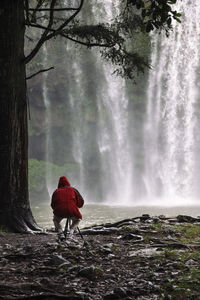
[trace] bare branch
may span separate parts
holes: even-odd
[[[115,45],[115,43],[111,44],[106,44],[94,43],[84,42],[73,38],[66,34],[62,31],[58,33],[60,34],[59,35],[76,43],[89,47],[110,47]],[[44,29],[45,31],[46,27],[38,24],[30,24],[30,26],[35,28]],[[54,32],[57,30],[53,29],[50,29],[50,31]]]
[[[35,8],[31,17],[32,21],[37,19],[36,18],[37,9],[39,9],[42,5],[44,1],[42,0],[38,0],[37,5]]]
[[[53,11],[53,9],[56,3],[56,0],[52,0],[51,3],[50,9],[51,8],[49,20],[48,26],[47,26],[40,39],[33,50],[31,52],[25,59],[25,64],[26,64],[31,61],[34,56],[35,56],[42,46],[43,44],[46,40],[46,38],[53,24],[54,9]]]
[[[58,26],[58,30],[57,28],[54,33],[49,34],[46,38],[46,40],[48,40],[55,36],[67,26],[76,16],[81,10],[84,2],[84,0],[81,0],[80,4],[76,12],[69,17],[59,28]]]
[[[43,69],[27,77],[26,76],[26,80],[28,80],[32,78],[41,73],[54,69],[54,67],[51,67],[47,69]]]
[[[75,11],[79,9],[77,8],[55,8],[52,10],[57,11]],[[50,11],[53,9],[49,8],[38,8],[40,9],[34,8],[29,8],[29,11]]]
[[[110,47],[116,45],[114,44],[105,44],[93,43],[89,43],[77,40],[68,36],[69,35],[65,35],[63,32],[62,36],[72,41],[85,46],[90,47],[98,47],[96,46],[101,47]]]
[[[34,40],[34,39],[30,37],[26,34],[25,33],[25,37],[31,42],[35,41]]]
[[[54,8],[56,1],[57,0],[52,0],[50,8],[50,17],[48,26],[45,29],[45,30],[40,39],[33,50],[31,52],[25,59],[25,64],[29,63],[37,53],[40,49],[44,43],[46,41],[50,39],[55,36],[59,35],[62,31],[76,16],[81,10],[84,2],[84,0],[80,0],[80,4],[75,13],[70,16],[65,22],[56,29],[54,30],[52,30],[53,21],[54,13]],[[33,25],[31,24],[27,24],[31,26]],[[47,33],[52,32],[49,34]]]
[[[38,24],[30,23],[29,26],[32,27],[41,29],[46,30],[47,28],[48,27]],[[51,28],[51,29],[48,30],[54,32],[57,30]],[[28,25],[26,22],[25,25]]]

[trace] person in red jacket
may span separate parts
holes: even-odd
[[[53,219],[55,229],[60,235],[62,232],[62,227],[60,223],[61,222],[63,218],[69,218],[73,221],[70,227],[70,235],[73,235],[74,231],[75,230],[76,230],[82,218],[82,216],[79,210],[84,204],[84,202],[83,198],[77,190],[71,186],[68,180],[65,176],[63,176],[59,178],[58,187],[54,192],[52,196],[51,205],[54,214]]]

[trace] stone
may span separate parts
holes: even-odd
[[[50,259],[48,261],[48,265],[58,266],[62,264],[67,262],[65,258],[64,258],[60,255],[52,255]]]
[[[114,289],[114,293],[117,295],[122,296],[120,297],[125,297],[126,295],[126,290],[122,288],[118,287]]]
[[[112,252],[110,248],[105,247],[101,247],[100,249],[102,253],[103,252],[105,254],[112,254]]]
[[[124,288],[118,287],[116,288],[115,288],[113,292],[105,295],[103,299],[106,300],[114,300],[126,298],[127,294],[127,292]]]
[[[71,264],[69,261],[65,261],[65,262],[59,265],[59,270],[68,270],[68,269]]]
[[[23,249],[25,252],[31,252],[32,250],[32,246],[29,244],[28,244],[24,246]]]
[[[138,242],[139,241],[143,241],[143,237],[139,235],[135,235],[135,234],[130,233],[128,234],[127,234],[121,238],[124,240],[133,240]]]
[[[150,219],[150,215],[148,214],[144,214],[140,217],[140,221],[143,222]]]
[[[114,254],[108,254],[107,258],[108,256],[108,259],[112,259],[116,257],[115,256]]]
[[[12,249],[12,246],[9,244],[5,244],[4,247],[5,250],[8,250]]]
[[[56,242],[57,243],[53,242],[47,242],[45,246],[45,247],[49,248],[48,247],[56,249],[57,248],[59,244]]]
[[[99,275],[103,272],[102,269],[98,268],[93,265],[92,265],[88,267],[85,267],[81,269],[80,270],[78,274],[83,277],[85,277],[89,279],[93,279],[95,276]]]
[[[182,223],[183,222],[188,222],[192,223],[200,221],[199,219],[189,216],[185,215],[178,215],[177,218],[178,222]]]
[[[110,248],[112,248],[114,245],[114,243],[109,243],[104,245],[103,246],[103,247]]]
[[[160,220],[158,217],[154,217],[152,220],[152,223],[157,224],[161,221]]]
[[[8,259],[4,258],[1,258],[0,261],[1,266],[6,266],[8,263],[9,262]]]
[[[191,266],[196,264],[196,262],[192,259],[188,259],[190,260],[186,261],[186,263],[184,263],[188,266]]]
[[[156,248],[144,248],[146,249],[135,250],[137,251],[132,251],[128,252],[128,256],[131,257],[136,257],[134,256],[139,257],[137,256],[146,257],[151,257],[155,255],[158,255],[158,249]],[[160,251],[159,252],[160,254]]]
[[[74,266],[69,268],[68,269],[69,274],[70,273],[79,272],[79,271],[82,266]]]

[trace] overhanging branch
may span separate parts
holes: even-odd
[[[37,8],[39,9],[35,8],[30,8],[27,10],[32,11],[37,11],[35,12],[39,11],[37,12],[41,11],[39,12],[46,11],[50,11],[53,9],[49,8]],[[79,9],[77,8],[55,8],[52,10],[57,11],[75,11]]]
[[[41,73],[46,72],[50,70],[54,69],[54,67],[51,67],[47,69],[42,69],[35,73],[27,77],[26,76],[26,80],[28,80],[36,76]]]
[[[89,43],[81,41],[80,41],[70,37],[64,34],[62,34],[62,36],[76,43],[89,47],[111,47],[115,45],[116,44],[105,44],[93,43],[87,42]]]
[[[84,0],[81,0],[79,7],[75,13],[70,16],[67,20],[54,31],[54,33],[49,34],[46,38],[46,40],[48,40],[57,35],[72,21],[81,10],[84,2]]]
[[[54,11],[53,9],[56,3],[56,0],[52,0],[51,3],[50,9],[51,8],[49,19],[49,22],[47,26],[40,39],[33,50],[31,52],[25,59],[24,61],[26,65],[29,61],[30,62],[40,49],[45,41],[46,41],[46,38],[53,24]]]
[[[39,9],[42,5],[44,1],[42,0],[38,0],[37,3],[37,5],[34,10],[32,14],[31,15],[31,20],[36,20],[36,17],[37,9]],[[27,2],[30,0],[26,0]]]
[[[51,1],[49,23],[45,30],[40,39],[33,50],[31,52],[24,60],[25,64],[29,63],[38,52],[44,43],[45,41],[49,40],[54,37],[60,34],[65,27],[74,19],[81,10],[84,2],[84,0],[80,0],[80,4],[79,6],[73,14],[61,25],[56,29],[54,30],[52,30],[53,20],[55,10],[54,8],[56,1],[57,0],[53,0]],[[26,25],[32,26],[32,24],[28,24]],[[48,33],[51,32],[50,34]]]
[[[69,36],[62,31],[58,33],[60,34],[59,35],[76,43],[89,47],[102,47],[100,48],[107,47],[111,47],[115,45],[115,43],[109,44],[110,43],[104,44],[96,43],[84,42],[73,38]],[[38,24],[29,24],[29,26],[36,28],[37,28],[41,29],[46,30],[46,27]],[[50,31],[54,32],[57,30],[51,29],[50,30]]]

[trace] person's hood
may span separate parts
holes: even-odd
[[[65,176],[61,176],[63,177],[60,177],[58,185],[58,189],[59,188],[66,186],[70,186],[70,182],[68,180]]]

